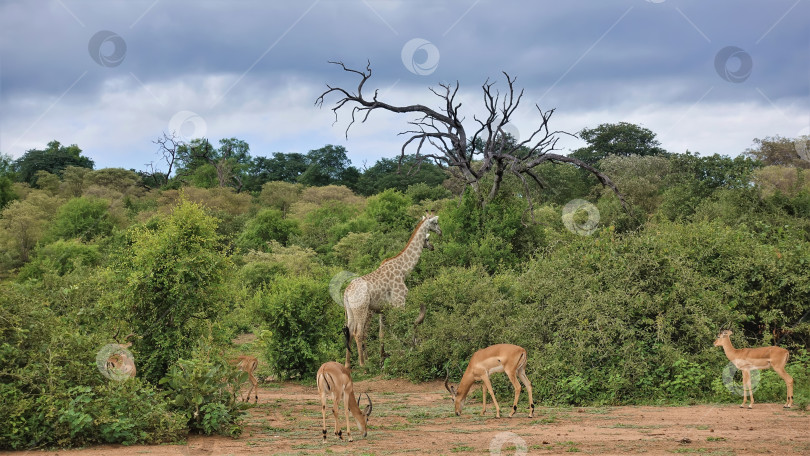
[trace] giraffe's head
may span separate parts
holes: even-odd
[[[433,215],[429,213],[425,216],[425,221],[423,226],[428,230],[437,233],[438,235],[442,235],[442,232],[439,226],[438,221],[438,215]]]

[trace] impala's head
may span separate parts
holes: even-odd
[[[368,420],[372,412],[373,405],[367,393],[364,393],[367,399],[368,404],[363,411],[362,418],[362,422],[359,418],[357,421],[363,433],[363,437],[367,437],[367,430]],[[360,408],[361,395],[358,395],[357,404]]]
[[[713,344],[715,346],[722,346],[724,342],[724,339],[729,339],[732,332],[731,330],[722,330],[718,335],[716,339]]]
[[[448,379],[446,377],[444,384],[445,388],[451,395],[454,402],[455,410],[456,415],[459,416],[461,412],[461,409],[463,405],[464,399],[463,395],[459,394],[456,387],[448,383]]]

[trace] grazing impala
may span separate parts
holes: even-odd
[[[487,392],[491,395],[496,411],[496,416],[500,417],[499,406],[491,386],[489,375],[498,372],[505,372],[513,386],[515,390],[514,402],[509,417],[513,416],[516,411],[521,388],[518,378],[522,381],[528,391],[530,408],[529,417],[533,417],[534,407],[532,391],[532,386],[525,372],[527,360],[526,350],[519,346],[508,344],[498,344],[480,350],[474,353],[464,374],[457,388],[449,385],[446,378],[445,387],[454,399],[456,415],[460,415],[463,403],[475,381],[482,380],[483,406],[481,414],[485,415]]]
[[[236,366],[238,369],[247,373],[251,386],[243,400],[249,403],[250,393],[254,392],[255,399],[254,403],[258,402],[257,389],[258,382],[254,374],[258,364],[257,358],[251,356],[243,355],[229,361],[230,364]]]
[[[134,360],[126,349],[132,345],[132,342],[128,342],[124,343],[117,343],[120,349],[114,352],[106,361],[106,368],[113,379],[120,380],[128,378],[134,378],[136,375],[136,368]],[[134,336],[134,333],[131,333],[124,338],[125,341]],[[117,337],[118,331],[114,337],[117,342]]]
[[[323,441],[327,441],[326,416],[326,408],[327,396],[333,400],[333,413],[335,420],[335,434],[339,439],[343,439],[338,416],[338,407],[340,400],[344,402],[348,438],[349,442],[353,441],[349,419],[349,412],[351,412],[357,422],[358,426],[365,438],[367,434],[367,421],[372,411],[372,402],[366,393],[368,404],[364,411],[360,411],[360,398],[358,394],[356,403],[350,371],[341,364],[334,362],[327,362],[322,365],[315,376],[322,406],[323,425],[322,429]]]
[[[740,407],[744,407],[749,394],[750,402],[748,408],[750,409],[754,403],[750,372],[752,370],[765,370],[771,367],[784,380],[787,388],[787,398],[784,408],[791,408],[793,401],[793,378],[784,370],[789,357],[789,352],[784,348],[773,346],[755,348],[735,349],[730,340],[731,330],[722,330],[714,342],[714,346],[722,346],[726,356],[736,367],[742,371],[743,379],[743,401]]]

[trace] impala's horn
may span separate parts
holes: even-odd
[[[367,417],[371,415],[373,407],[372,401],[371,400],[367,393],[364,393],[369,403],[365,410],[365,414]],[[359,405],[359,397],[358,399],[358,407]]]
[[[445,380],[444,383],[444,385],[446,389],[451,395],[455,396],[455,388],[450,385],[449,385],[448,381],[449,377],[449,372],[448,375]]]

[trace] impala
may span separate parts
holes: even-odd
[[[750,402],[748,408],[752,408],[754,402],[750,370],[765,370],[771,367],[784,380],[787,388],[787,400],[783,408],[791,408],[793,401],[793,378],[784,370],[790,354],[786,349],[776,346],[772,346],[756,348],[735,349],[730,341],[731,330],[722,330],[714,342],[714,346],[722,346],[726,356],[736,367],[742,371],[743,379],[743,401],[740,407],[744,407],[749,394]]]
[[[322,365],[315,376],[322,406],[323,425],[322,429],[323,441],[327,441],[326,416],[326,410],[327,396],[333,400],[333,413],[335,420],[335,429],[334,433],[339,439],[343,439],[338,416],[339,401],[343,401],[345,410],[348,441],[353,441],[349,419],[349,411],[353,415],[363,436],[367,436],[367,422],[372,410],[372,402],[366,393],[368,404],[364,411],[360,411],[360,399],[358,395],[356,403],[350,371],[341,364],[334,362],[327,362]]]
[[[457,388],[449,385],[446,378],[445,387],[452,396],[455,404],[455,415],[460,415],[462,406],[474,382],[479,380],[483,382],[482,392],[483,400],[483,408],[481,414],[485,415],[487,392],[491,395],[496,411],[496,416],[500,417],[499,407],[489,379],[490,373],[505,372],[516,391],[510,417],[517,411],[517,404],[521,389],[518,377],[528,390],[530,408],[529,417],[533,417],[534,407],[531,383],[527,377],[525,371],[527,360],[526,350],[519,346],[508,344],[498,344],[480,350],[474,353],[462,378]]]
[[[258,382],[254,374],[258,364],[258,359],[252,356],[243,355],[229,361],[230,364],[236,366],[238,369],[247,373],[251,386],[243,400],[249,403],[250,393],[254,391],[255,400],[254,404],[258,402],[257,389]]]
[[[132,342],[128,342],[124,343],[116,343],[121,348],[116,351],[107,359],[106,366],[107,370],[114,379],[121,380],[127,378],[134,378],[136,375],[136,368],[134,360],[126,350],[128,348],[132,345]],[[125,341],[134,336],[134,333],[131,333],[124,338]],[[117,337],[118,331],[114,339],[118,342]]]

